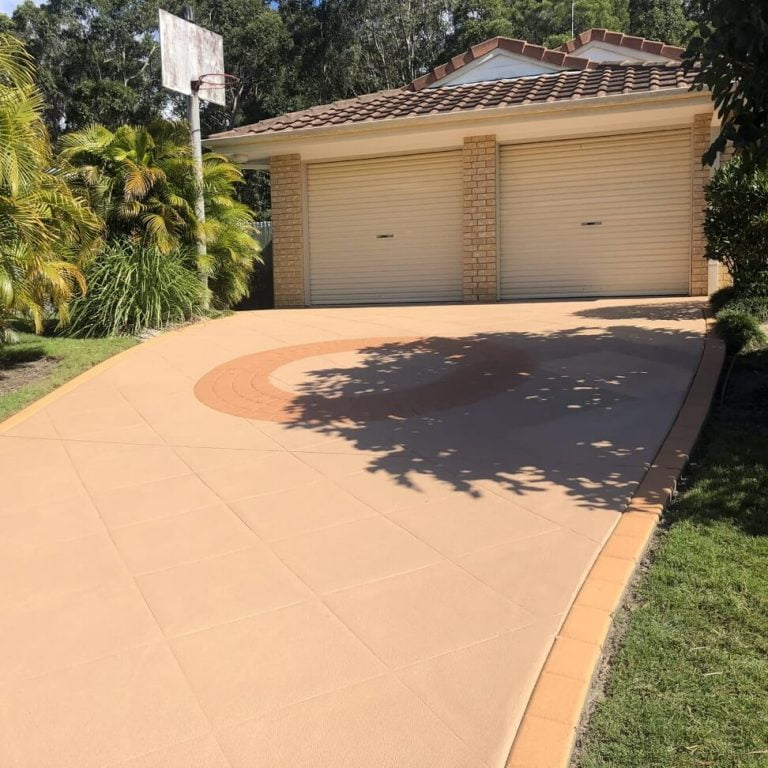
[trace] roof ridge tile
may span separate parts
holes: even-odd
[[[681,47],[669,45],[663,42],[630,35],[602,28],[592,28],[582,32],[572,39],[562,44],[557,50],[570,54],[590,42],[604,42],[621,47],[625,47],[673,59],[680,60],[685,49]]]

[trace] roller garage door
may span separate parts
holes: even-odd
[[[451,151],[417,155],[312,164],[307,169],[307,191],[309,218],[309,290],[311,304],[335,304],[458,301],[462,298],[462,173],[460,152]]]
[[[500,149],[501,298],[687,294],[689,290],[691,226],[691,149],[689,129],[509,146]]]

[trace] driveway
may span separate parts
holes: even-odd
[[[657,451],[681,404],[703,348],[702,302],[690,299],[292,310],[240,314],[172,333],[132,351],[0,434],[0,764],[5,768],[295,768],[302,766],[401,768],[503,767],[525,705],[549,648],[581,582]]]

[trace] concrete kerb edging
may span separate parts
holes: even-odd
[[[0,435],[11,429],[46,407],[60,399],[79,386],[105,372],[138,351],[146,348],[175,335],[181,334],[197,326],[201,323],[219,322],[227,320],[230,316],[226,316],[215,319],[204,319],[173,330],[164,331],[149,339],[140,342],[96,364],[6,419],[0,423]]]
[[[710,317],[705,311],[706,331],[705,344],[697,370],[678,415],[653,463],[602,549],[582,585],[546,660],[525,711],[508,757],[507,768],[566,768],[569,763],[582,713],[616,610],[621,603],[626,589],[653,536],[662,513],[674,493],[677,480],[688,461],[708,414],[719,380],[725,356],[725,344],[715,333]]]

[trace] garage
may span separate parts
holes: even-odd
[[[459,150],[433,153],[336,162],[307,164],[308,254],[309,303],[316,305],[335,304],[392,303],[458,301],[462,299],[462,159]]]
[[[691,247],[691,129],[680,129],[590,138],[500,146],[499,154],[500,285],[502,299],[561,297],[688,294],[690,289]]]

